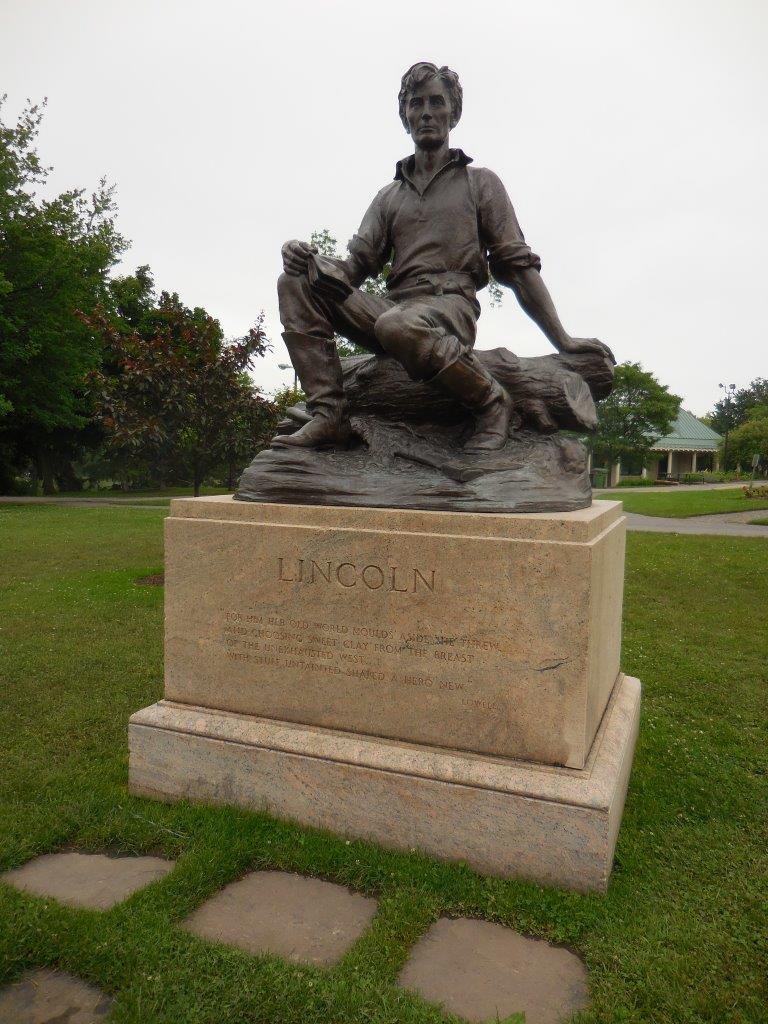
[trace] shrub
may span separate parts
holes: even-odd
[[[712,471],[707,470],[683,474],[681,480],[682,484],[719,483],[737,481],[744,479],[748,474],[740,471]]]
[[[643,487],[656,485],[658,481],[648,478],[644,478],[640,476],[623,476],[617,484],[618,487]]]
[[[34,496],[33,493],[30,479],[18,476],[12,476],[7,483],[2,489],[2,493],[7,496]]]
[[[768,498],[768,485],[761,485],[759,486],[747,486],[743,488],[743,496],[745,499]]]

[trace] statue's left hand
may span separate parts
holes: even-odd
[[[595,352],[607,357],[612,363],[616,364],[616,360],[612,351],[608,346],[597,339],[593,338],[575,338],[569,336],[567,341],[560,346],[560,351],[571,354],[580,353],[588,353]]]
[[[317,245],[294,239],[286,242],[283,246],[281,252],[283,263],[284,271],[294,277],[306,273],[308,260],[318,252]]]

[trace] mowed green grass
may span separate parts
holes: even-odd
[[[765,693],[768,658],[768,551],[763,540],[633,534],[629,535],[623,668],[641,678],[645,687],[641,734],[608,895],[580,895],[515,881],[483,878],[466,867],[341,839],[245,811],[164,804],[128,797],[126,727],[129,714],[161,697],[162,588],[136,586],[134,580],[162,569],[161,510],[0,506],[2,688],[0,868],[16,866],[38,854],[68,847],[126,853],[150,852],[177,859],[175,871],[107,913],[78,911],[0,885],[0,981],[10,981],[31,965],[53,965],[77,974],[117,996],[113,1019],[124,1024],[392,1024],[454,1020],[393,984],[411,946],[440,914],[483,917],[577,949],[589,967],[592,1003],[581,1022],[763,1024],[766,1018],[765,949],[768,864],[765,837]],[[334,969],[319,969],[206,943],[178,928],[179,922],[221,886],[257,868],[277,868],[317,875],[377,897],[380,908],[371,928]]]
[[[768,508],[768,498],[756,499],[745,499],[741,487],[729,488],[720,490],[700,491],[691,490],[681,487],[662,491],[644,492],[640,489],[635,490],[629,489],[615,488],[608,492],[603,490],[597,497],[623,501],[625,511],[653,516],[680,518],[702,515],[735,512],[745,512]]]

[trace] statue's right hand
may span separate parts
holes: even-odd
[[[305,273],[310,256],[318,252],[317,247],[308,243],[297,240],[289,240],[283,246],[281,252],[284,270],[288,275],[299,276]]]

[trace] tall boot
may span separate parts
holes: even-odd
[[[352,433],[348,412],[348,405],[344,394],[342,370],[335,343],[331,340],[322,339],[295,332],[284,332],[283,337],[292,362],[307,398],[307,409],[313,418],[294,434],[277,435],[272,443],[286,446],[313,447],[335,444],[344,445],[348,443]]]
[[[488,371],[471,350],[463,350],[460,355],[441,370],[429,381],[453,396],[475,414],[475,430],[464,446],[467,451],[493,451],[504,447],[507,440],[513,409],[513,403],[508,393]]]

